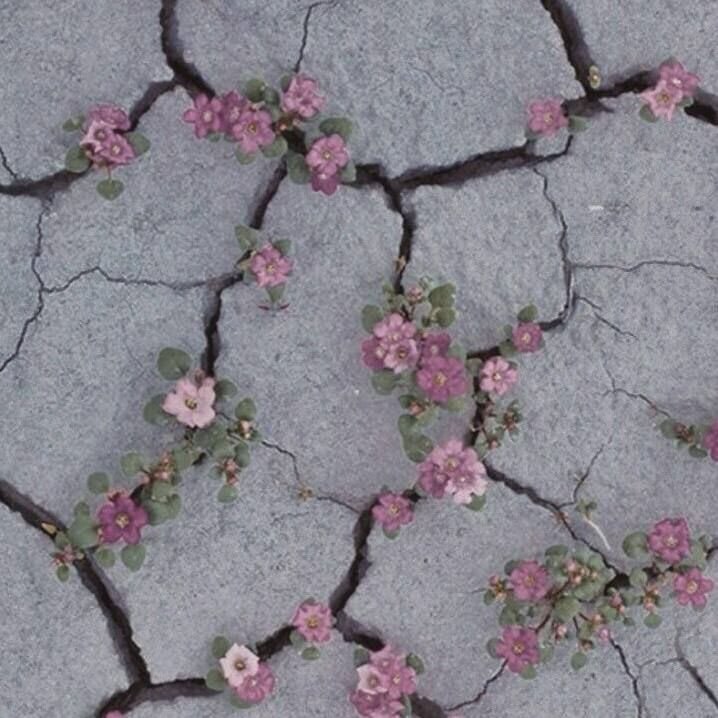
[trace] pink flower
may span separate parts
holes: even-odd
[[[370,663],[376,667],[380,672],[389,674],[392,671],[395,664],[405,664],[405,656],[394,650],[388,643],[380,651],[372,652],[370,658]]]
[[[530,353],[535,351],[540,347],[542,339],[542,331],[539,325],[533,322],[525,322],[519,324],[513,329],[512,336],[513,343],[517,351],[523,353]]]
[[[331,630],[333,621],[331,611],[327,606],[316,603],[305,602],[298,607],[292,620],[292,625],[296,628],[298,632],[305,640],[315,643],[323,643],[329,641],[331,637]]]
[[[390,345],[387,350],[384,359],[384,366],[392,370],[396,373],[400,373],[405,370],[414,366],[418,360],[419,352],[416,341],[412,339],[402,339],[397,342]]]
[[[412,695],[416,690],[416,673],[414,669],[402,662],[397,661],[385,672],[388,678],[388,686],[387,691],[390,697],[396,699],[400,698],[404,695]]]
[[[194,106],[183,113],[183,121],[194,125],[195,136],[198,138],[203,138],[210,133],[219,132],[222,128],[222,116],[223,104],[221,100],[217,98],[209,99],[205,94],[199,94],[194,102]]]
[[[260,702],[270,695],[274,687],[275,680],[270,667],[265,663],[259,663],[257,670],[254,674],[248,675],[240,685],[234,688],[236,694],[242,701],[255,704]]]
[[[112,105],[100,105],[88,112],[88,119],[90,122],[97,121],[102,123],[111,128],[126,131],[130,129],[131,124],[130,119],[126,112],[120,107]]]
[[[681,99],[684,97],[692,97],[699,82],[698,76],[686,71],[681,63],[677,61],[669,61],[660,66],[660,80],[673,87],[681,93]]]
[[[416,376],[416,382],[432,401],[443,403],[454,397],[462,396],[467,390],[469,384],[463,362],[453,357],[434,356],[424,361]]]
[[[357,668],[357,672],[359,677],[358,690],[369,694],[384,693],[388,692],[389,683],[389,679],[386,674],[370,663],[367,663]]]
[[[449,479],[446,485],[446,492],[452,495],[455,502],[461,504],[467,504],[471,502],[474,496],[481,496],[486,492],[488,485],[484,477],[486,473],[485,467],[479,460],[473,449],[468,449],[464,452],[466,456],[459,471]]]
[[[517,625],[504,627],[501,640],[496,647],[496,653],[506,660],[509,670],[516,673],[521,673],[527,666],[539,663],[539,653],[537,636],[533,630]]]
[[[436,446],[419,467],[419,485],[429,494],[435,498],[442,498],[446,492],[453,493],[458,493],[464,483],[472,483],[458,480],[463,476],[479,478],[485,474],[485,469],[473,448],[465,447],[460,440],[450,439],[442,445]],[[453,482],[450,490],[449,482]]]
[[[103,160],[109,165],[125,165],[130,163],[135,157],[135,153],[133,147],[123,136],[113,133],[111,133],[102,143],[100,148],[95,155]]]
[[[105,714],[105,718],[124,718],[124,714],[118,711],[110,711],[109,713]]]
[[[384,492],[379,495],[377,504],[372,508],[372,515],[377,522],[382,525],[385,531],[391,533],[397,530],[403,525],[407,525],[413,521],[413,510],[411,502],[399,494],[388,492]]]
[[[343,139],[339,134],[333,134],[326,137],[319,138],[314,141],[306,156],[306,163],[314,173],[322,173],[328,176],[334,175],[338,173],[340,169],[347,165],[350,157],[349,152]]]
[[[375,371],[380,370],[384,368],[384,361],[387,351],[377,338],[372,336],[372,337],[363,341],[361,346],[362,350],[362,360],[366,366]]]
[[[537,100],[530,103],[528,109],[528,126],[531,131],[540,135],[547,136],[551,136],[561,129],[568,126],[568,119],[563,110],[561,100],[557,99],[546,99],[544,100]]]
[[[274,141],[275,135],[272,126],[272,117],[268,112],[250,105],[240,116],[238,120],[231,128],[231,134],[238,142],[243,152],[247,154],[253,154],[262,147],[269,145]]]
[[[642,101],[649,106],[652,114],[657,118],[664,117],[670,121],[677,106],[677,103],[681,100],[682,94],[679,89],[663,80],[660,80],[654,88],[645,91],[640,94]]]
[[[121,539],[126,543],[132,545],[139,543],[141,536],[141,530],[148,522],[148,516],[144,508],[135,503],[131,497],[121,492],[115,494],[109,498],[108,502],[102,505],[97,512],[97,517],[101,525],[101,542],[105,544],[115,543]]]
[[[667,518],[657,522],[648,537],[648,544],[652,552],[661,559],[671,564],[679,563],[684,558],[690,554],[690,532],[686,520],[682,518],[674,519]]]
[[[711,457],[714,461],[718,461],[718,421],[715,421],[704,437],[703,442],[704,447],[709,451]]]
[[[518,377],[517,372],[503,357],[496,357],[486,361],[481,371],[480,389],[485,392],[502,396],[516,383]]]
[[[303,119],[309,119],[322,109],[325,103],[325,98],[318,94],[318,84],[315,80],[304,74],[300,74],[293,77],[286,91],[283,93],[281,105],[283,111],[289,113],[295,113]]]
[[[340,178],[338,174],[329,174],[320,171],[318,172],[313,172],[310,177],[312,189],[315,191],[319,191],[330,197],[337,189],[340,183]]]
[[[706,595],[714,589],[714,582],[710,579],[704,577],[699,569],[695,568],[691,568],[687,572],[677,575],[674,580],[674,587],[679,604],[684,605],[692,604],[695,608],[703,608],[706,604]]]
[[[606,625],[599,627],[596,633],[598,639],[601,643],[605,645],[609,643],[611,638],[611,634],[609,629]]]
[[[267,244],[259,251],[253,255],[249,265],[252,272],[256,275],[258,287],[273,287],[284,283],[292,269],[292,262],[287,258],[278,250],[270,244]]]
[[[416,328],[413,323],[403,318],[400,314],[395,312],[389,315],[375,325],[373,329],[373,334],[387,347],[404,339],[413,337],[416,333]]]
[[[419,353],[417,343],[415,339],[416,329],[414,324],[406,320],[398,313],[393,313],[376,324],[373,330],[374,337],[378,340],[383,353],[383,366],[392,369],[395,373],[399,373],[413,366],[418,359]]]
[[[399,701],[392,699],[388,693],[380,694],[374,694],[359,690],[350,695],[350,701],[360,715],[369,718],[396,718],[400,713],[403,708],[403,704]]]
[[[537,601],[545,597],[551,588],[552,582],[549,572],[535,560],[523,561],[509,574],[509,581],[513,589],[513,593],[516,599],[520,601]]]
[[[223,131],[228,135],[232,137],[232,128],[240,119],[243,112],[248,109],[249,103],[247,99],[240,95],[235,91],[229,91],[221,97],[222,106],[221,117]]]
[[[451,336],[447,333],[442,332],[440,333],[429,333],[424,336],[421,345],[421,354],[420,363],[437,356],[445,357],[451,343]]]
[[[202,428],[208,426],[215,417],[215,412],[212,406],[215,400],[214,379],[210,377],[204,378],[199,386],[187,377],[182,377],[176,384],[175,389],[166,396],[162,405],[162,409],[169,414],[175,416],[180,423],[192,428]]]
[[[223,674],[230,686],[236,689],[243,685],[244,681],[249,677],[257,674],[259,669],[259,658],[248,648],[244,645],[233,644],[222,659],[219,661],[222,668]]]
[[[100,150],[104,142],[115,135],[111,126],[100,120],[92,120],[87,126],[84,135],[80,141],[80,145],[89,149],[94,153]]]

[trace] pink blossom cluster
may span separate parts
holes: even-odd
[[[173,391],[167,394],[162,404],[162,408],[166,413],[175,417],[179,423],[191,428],[203,428],[209,426],[215,418],[216,413],[213,407],[216,397],[214,388],[215,384],[214,378],[204,376],[200,371],[192,377],[186,376],[178,380]]]
[[[676,109],[690,105],[699,82],[699,78],[685,69],[681,63],[675,60],[668,60],[659,67],[659,78],[655,86],[641,93],[640,97],[649,115],[648,119],[664,118],[670,121]]]
[[[416,690],[416,682],[417,670],[412,665],[419,667],[419,672],[424,669],[420,659],[412,654],[406,655],[396,651],[388,645],[379,651],[370,653],[368,660],[357,668],[358,680],[357,688],[350,696],[350,700],[359,715],[368,718],[397,718],[403,714],[410,697]]]
[[[385,534],[391,538],[395,537],[402,526],[410,524],[414,520],[413,504],[409,499],[401,495],[386,490],[380,493],[375,504],[372,509],[372,515],[375,521],[382,526]]]
[[[561,99],[551,98],[531,101],[528,106],[528,129],[536,135],[548,137],[553,135],[563,128],[568,127],[569,121],[568,117],[564,111]]]
[[[271,288],[276,287],[285,283],[292,269],[292,261],[283,255],[281,251],[271,244],[267,243],[260,249],[253,253],[249,262],[249,267],[256,279],[257,286],[264,288]]]
[[[260,661],[257,655],[244,645],[233,644],[223,658],[219,660],[225,680],[241,703],[247,705],[254,705],[262,702],[272,693],[275,681],[271,668],[265,663]]]
[[[422,491],[435,498],[441,498],[446,494],[452,495],[455,502],[461,504],[470,504],[475,498],[483,495],[487,490],[486,471],[473,448],[464,446],[463,442],[457,439],[450,439],[442,445],[436,446],[420,465],[418,485]]]
[[[320,644],[328,642],[331,637],[331,631],[334,621],[330,607],[307,598],[297,609],[292,619],[291,624],[302,639],[307,642],[314,644]]]
[[[326,195],[333,195],[341,181],[341,170],[350,163],[350,152],[342,136],[335,132],[327,136],[316,139],[312,144],[306,156],[305,161],[311,172],[310,179],[312,188]]]
[[[114,105],[100,105],[91,110],[88,115],[83,127],[84,133],[79,143],[94,166],[111,168],[128,164],[136,158],[135,150],[124,134],[131,129],[130,118],[124,110]]]

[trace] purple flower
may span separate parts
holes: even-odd
[[[709,451],[711,457],[714,461],[718,461],[718,421],[715,421],[704,437],[703,442],[704,447]]]
[[[312,172],[310,179],[312,188],[315,191],[321,192],[330,197],[337,189],[340,183],[340,178],[338,174],[329,174],[319,171],[317,172]]]
[[[453,357],[434,356],[424,361],[416,376],[416,382],[432,401],[443,403],[454,397],[462,396],[468,389],[468,381],[463,362]]]
[[[223,104],[221,100],[217,98],[209,99],[205,94],[199,94],[194,102],[194,106],[183,113],[183,121],[194,125],[195,136],[198,138],[204,138],[208,133],[219,132],[222,128],[222,116]]]
[[[309,119],[322,109],[325,103],[325,98],[318,94],[318,83],[312,78],[304,74],[300,74],[293,77],[282,97],[281,107],[284,112],[297,114],[303,119]]]
[[[141,537],[141,530],[148,522],[148,517],[145,509],[134,502],[132,498],[121,492],[115,494],[109,498],[108,502],[101,506],[98,511],[97,516],[101,526],[101,542],[106,544],[115,543],[121,539],[128,544],[137,544]]]
[[[485,473],[485,469],[473,448],[465,447],[461,441],[456,439],[450,439],[442,445],[436,446],[419,467],[419,485],[430,495],[435,498],[442,498],[446,492],[458,495],[460,500],[464,498],[464,493],[484,493],[486,487],[485,482],[481,478]]]
[[[389,678],[387,692],[391,699],[398,699],[405,695],[410,695],[416,692],[416,673],[414,669],[402,662],[397,662],[385,673]]]
[[[386,693],[388,689],[389,678],[385,673],[369,662],[357,668],[357,673],[359,677],[358,690],[371,694],[382,693]]]
[[[661,559],[671,564],[679,563],[684,558],[690,554],[690,532],[686,520],[682,518],[672,519],[666,518],[656,523],[648,538],[648,544],[652,552]]]
[[[250,269],[255,275],[257,279],[257,285],[260,287],[273,287],[284,283],[292,269],[292,262],[271,244],[267,244],[259,251],[253,255],[249,265]]]
[[[388,693],[379,694],[375,693],[373,694],[360,690],[358,690],[350,695],[350,701],[357,711],[359,715],[368,718],[395,718],[400,715],[404,705],[399,701],[391,698]]]
[[[474,496],[481,496],[486,492],[488,485],[485,479],[486,471],[484,466],[473,449],[468,448],[463,451],[463,460],[460,467],[448,480],[445,488],[446,492],[452,495],[455,502],[461,504],[467,504],[471,502]]]
[[[314,141],[306,156],[306,163],[314,173],[321,173],[327,176],[336,175],[340,169],[347,165],[349,161],[349,152],[343,139],[339,134],[333,134],[326,137],[319,138]]]
[[[546,596],[551,588],[552,582],[549,572],[541,565],[536,561],[523,561],[509,574],[509,581],[513,589],[513,593],[516,599],[520,601],[536,601],[540,600]]]
[[[222,129],[228,136],[232,136],[232,128],[240,119],[243,112],[248,109],[249,103],[247,99],[240,95],[235,91],[230,91],[221,96],[222,108],[221,115]]]
[[[296,628],[298,632],[305,640],[315,643],[321,643],[328,642],[331,637],[331,630],[333,623],[333,619],[331,611],[328,607],[322,604],[309,602],[308,601],[301,604],[296,611],[291,624]]]
[[[516,382],[518,377],[517,371],[502,357],[496,357],[486,361],[480,372],[480,387],[482,391],[499,396],[503,396]]]
[[[274,686],[274,677],[270,667],[265,663],[259,663],[257,670],[253,675],[248,675],[240,685],[234,689],[237,696],[243,701],[254,704],[259,703],[272,693]]]
[[[391,533],[397,530],[403,525],[410,524],[413,520],[413,510],[411,502],[399,494],[388,492],[384,492],[379,495],[377,504],[372,508],[372,514],[375,520],[382,525],[385,530]]]
[[[262,147],[269,145],[275,140],[275,134],[272,128],[272,118],[269,112],[250,105],[240,116],[238,120],[231,128],[231,134],[238,142],[243,152],[247,154],[253,154]]]
[[[399,313],[392,313],[374,326],[373,333],[374,337],[378,342],[383,355],[383,367],[392,369],[395,373],[399,373],[415,365],[420,355],[415,337],[416,333],[416,327],[412,322],[405,320]]]
[[[386,355],[386,350],[377,338],[372,336],[372,337],[363,341],[361,346],[362,352],[362,360],[366,366],[375,371],[380,370],[384,368],[384,359]]]
[[[122,136],[118,134],[113,133],[103,141],[99,150],[95,155],[109,165],[125,165],[130,163],[135,157],[135,153],[131,144]]]
[[[110,138],[116,136],[111,126],[100,120],[92,120],[87,126],[84,135],[80,141],[80,145],[88,149],[93,153],[99,152],[103,144]]]
[[[663,117],[670,121],[677,106],[682,97],[681,91],[673,85],[661,79],[654,88],[645,91],[640,94],[641,100],[649,107],[652,114],[657,118]]]
[[[693,567],[684,573],[676,576],[674,580],[674,587],[679,604],[684,605],[692,604],[695,608],[703,608],[706,604],[707,599],[706,595],[714,589],[714,582],[710,579],[704,577],[699,569]]]
[[[126,112],[120,107],[112,105],[100,105],[88,112],[88,119],[90,122],[97,121],[102,123],[111,128],[125,131],[130,129],[131,124],[130,119]]]
[[[425,335],[421,343],[421,351],[420,364],[429,359],[438,356],[442,357],[446,356],[452,339],[448,333],[441,332],[439,333],[429,333]]]
[[[392,370],[396,373],[400,373],[405,370],[414,366],[418,360],[419,352],[416,341],[412,339],[400,339],[399,341],[388,346],[384,360],[384,366]]]
[[[681,63],[677,61],[669,61],[660,66],[660,80],[673,87],[681,93],[681,98],[686,97],[692,97],[699,82],[698,76],[686,71]]]
[[[531,131],[540,135],[547,136],[551,136],[561,129],[568,126],[568,119],[563,111],[561,100],[557,99],[546,99],[544,100],[537,100],[530,103],[528,109],[528,126]]]
[[[536,633],[532,630],[518,625],[504,627],[501,640],[496,647],[496,653],[506,660],[509,670],[515,673],[521,673],[527,666],[537,664],[540,658]]]
[[[533,322],[525,322],[519,324],[513,329],[512,336],[513,343],[517,351],[523,353],[530,353],[535,351],[540,347],[542,339],[542,331],[539,325]]]

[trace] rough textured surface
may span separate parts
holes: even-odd
[[[51,544],[4,506],[0,506],[0,537],[3,547],[0,563],[3,580],[3,589],[0,603],[3,619],[0,625],[0,640],[6,657],[12,659],[12,664],[22,668],[22,680],[12,673],[10,661],[4,662],[6,668],[0,676],[0,690],[3,696],[2,714],[6,716],[89,715],[106,696],[125,685],[126,677],[116,655],[103,618],[93,597],[74,579],[70,585],[61,585],[53,575],[47,553]],[[45,664],[50,650],[55,656],[53,671],[47,671]]]
[[[185,473],[182,490],[185,509],[181,519],[153,532],[158,538],[148,542],[148,559],[141,573],[132,574],[118,567],[116,578],[140,643],[158,681],[205,674],[208,668],[206,654],[212,636],[221,634],[234,637],[239,643],[259,642],[290,621],[297,604],[309,596],[325,601],[340,582],[353,556],[352,512],[342,506],[316,500],[301,501],[289,458],[273,449],[261,448],[254,452],[252,465],[241,475],[238,500],[232,505],[221,504],[214,498],[220,485],[210,477],[211,465]]]
[[[154,3],[135,4],[125,1],[100,0],[90,3],[76,1],[59,4],[46,0],[29,0],[21,3],[4,3],[0,9],[0,39],[5,65],[13,70],[4,74],[0,88],[0,105],[14,110],[5,114],[6,120],[0,130],[0,143],[10,166],[18,176],[35,178],[63,167],[65,134],[60,127],[67,118],[87,111],[88,107],[101,102],[114,102],[129,110],[142,96],[150,82],[170,79],[171,73],[165,63],[160,44],[159,6]]]

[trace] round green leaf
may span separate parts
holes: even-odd
[[[661,625],[662,621],[662,617],[655,613],[650,613],[644,618],[644,623],[647,627],[652,628],[656,628]]]
[[[191,360],[188,354],[180,349],[172,348],[165,348],[160,351],[158,358],[157,365],[159,372],[164,379],[174,381],[178,380],[190,370],[191,364]]]
[[[306,645],[306,641],[296,629],[290,633],[290,641],[292,645],[298,650],[303,649]]]
[[[553,614],[556,619],[563,623],[569,622],[572,618],[578,614],[581,608],[580,602],[576,598],[569,596],[562,596],[557,602],[554,608]]]
[[[413,668],[417,675],[424,673],[425,669],[424,663],[420,657],[413,653],[409,653],[406,659],[406,663],[412,668]]]
[[[131,477],[135,476],[144,470],[144,462],[142,456],[134,452],[130,452],[122,457],[120,461],[120,465],[123,472],[126,476]]]
[[[84,549],[89,548],[97,544],[98,538],[97,527],[92,519],[88,516],[81,515],[76,517],[72,524],[68,527],[67,534],[72,545],[80,549]]]
[[[267,84],[260,78],[253,78],[245,83],[242,94],[253,103],[261,102],[264,98],[264,92]]]
[[[165,412],[162,407],[165,397],[163,394],[159,394],[152,397],[147,403],[143,409],[143,416],[144,420],[153,425],[160,426],[166,425],[170,420],[170,415]]]
[[[575,652],[572,656],[570,660],[571,667],[575,670],[579,670],[585,666],[588,660],[586,654],[582,652]]]
[[[226,654],[230,648],[231,644],[229,640],[223,636],[218,636],[213,639],[212,646],[212,655],[217,659],[223,658]]]
[[[80,115],[75,118],[71,118],[67,120],[63,123],[62,128],[65,132],[74,132],[81,129],[85,119],[84,115]]]
[[[138,544],[134,545],[128,545],[124,546],[121,552],[121,559],[127,568],[132,571],[137,571],[142,565],[145,559],[146,551],[143,544]]]
[[[325,135],[339,134],[345,141],[348,141],[352,133],[352,122],[348,118],[340,117],[331,117],[322,121],[319,126],[319,130]]]
[[[145,136],[138,132],[130,132],[125,134],[125,137],[131,145],[134,151],[136,156],[141,156],[149,150],[151,143]]]
[[[256,158],[256,153],[246,154],[239,149],[235,151],[235,156],[238,162],[243,165],[247,165],[253,163]]]
[[[288,150],[288,145],[286,139],[279,134],[272,143],[262,148],[262,154],[268,158],[275,158],[283,156]]]
[[[302,658],[306,660],[316,660],[320,658],[321,653],[319,649],[315,646],[309,646],[304,648],[301,654]]]
[[[370,654],[368,650],[362,647],[357,647],[354,651],[353,655],[353,659],[355,667],[359,667],[369,662],[370,658]]]
[[[497,638],[493,638],[488,641],[486,645],[486,649],[490,656],[498,659],[499,657],[498,653],[496,652],[496,648],[501,641]]]
[[[342,168],[340,172],[340,178],[342,183],[348,184],[352,183],[356,181],[357,173],[356,167],[353,161],[349,161],[347,165]]]
[[[257,243],[257,231],[249,227],[242,225],[237,225],[235,228],[235,234],[236,238],[239,243],[242,250],[245,251],[255,248]]]
[[[87,503],[83,501],[76,503],[73,512],[75,517],[90,517],[90,511],[89,507]]]
[[[115,563],[115,555],[112,549],[106,546],[102,546],[95,551],[94,556],[100,566],[104,568],[111,568]]]
[[[535,678],[537,674],[535,667],[532,665],[528,665],[521,671],[520,676],[526,680],[530,680]]]
[[[238,389],[232,381],[224,379],[217,382],[214,387],[215,395],[218,402],[232,397],[237,394]]]
[[[384,314],[378,306],[374,305],[365,305],[361,312],[361,320],[364,330],[369,333],[372,333],[376,324],[383,320]]]
[[[67,152],[65,158],[65,167],[69,172],[80,174],[89,169],[90,165],[90,161],[84,149],[78,145],[77,145],[70,148]]]
[[[114,200],[124,191],[124,185],[120,180],[108,178],[99,182],[96,186],[97,192],[104,198],[108,200]]]
[[[576,134],[582,132],[586,130],[588,126],[587,120],[581,116],[575,115],[570,115],[569,120],[568,129],[571,134]]]
[[[648,556],[648,552],[647,535],[642,532],[634,532],[626,537],[622,544],[623,551],[630,557],[636,559],[642,559]]]
[[[538,311],[535,305],[531,304],[521,309],[518,314],[517,317],[520,322],[532,322],[536,320],[538,315]]]
[[[257,410],[254,401],[250,398],[245,398],[236,405],[235,410],[235,417],[240,420],[251,421],[255,419]]]
[[[283,239],[285,240],[276,240],[271,243],[283,256],[288,256],[291,250],[291,240]]]
[[[373,387],[377,393],[384,395],[390,394],[394,390],[399,380],[399,376],[389,369],[375,372],[371,375],[371,382]]]
[[[303,156],[294,152],[289,151],[286,156],[288,175],[290,180],[298,184],[305,184],[309,182],[310,178],[310,170]]]
[[[238,496],[237,490],[235,486],[228,484],[224,484],[219,491],[217,497],[220,502],[224,503],[228,503],[232,502],[236,500]]]
[[[109,476],[105,473],[101,472],[97,472],[90,475],[87,480],[87,485],[90,492],[94,494],[102,494],[108,491],[110,484]]]
[[[466,508],[472,511],[476,512],[481,511],[484,507],[486,503],[486,495],[474,495],[469,503],[461,504]]]
[[[443,307],[437,311],[435,316],[437,322],[440,327],[445,328],[449,327],[456,319],[456,313],[453,308]]]
[[[430,292],[428,296],[428,299],[432,306],[436,308],[445,307],[450,307],[454,306],[456,289],[454,285],[449,283],[437,287]]]
[[[652,123],[658,122],[658,119],[652,112],[649,106],[644,104],[641,108],[639,112],[639,116],[645,121]]]
[[[224,691],[226,685],[223,674],[217,669],[211,669],[207,674],[205,678],[205,685],[211,690],[219,692]]]
[[[66,582],[69,578],[70,574],[70,570],[68,566],[63,564],[57,567],[56,574],[57,578],[62,582]]]

